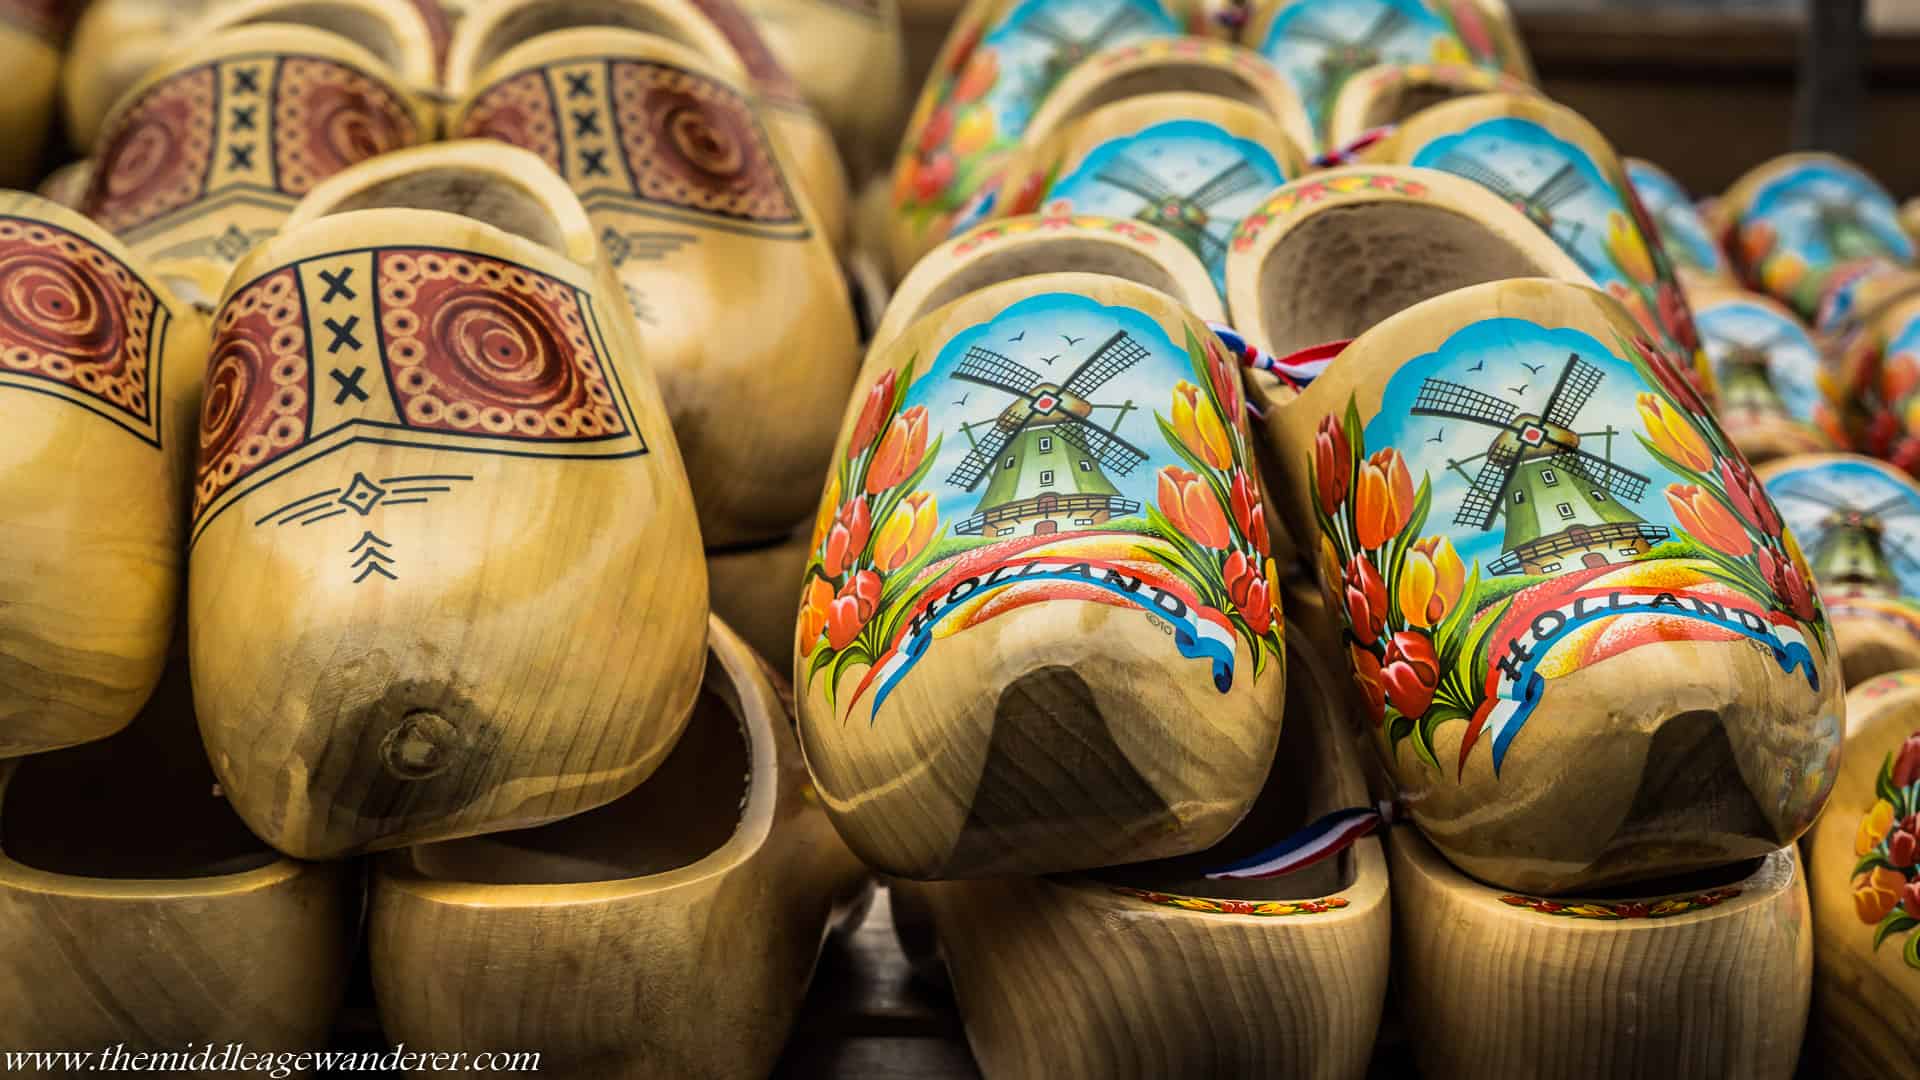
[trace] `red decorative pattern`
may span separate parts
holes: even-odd
[[[307,329],[294,268],[287,268],[255,282],[231,298],[218,314],[213,352],[207,369],[203,394],[194,507],[196,515],[222,491],[246,475],[302,444],[309,433],[312,409]]]
[[[385,354],[404,421],[408,427],[558,440],[627,434],[571,287],[515,265],[483,257],[432,251],[391,251],[379,255],[378,273]]]
[[[1713,907],[1741,895],[1742,890],[1736,887],[1726,887],[1691,896],[1680,896],[1638,901],[1607,902],[1601,901],[1560,901],[1517,895],[1504,895],[1499,898],[1501,903],[1531,910],[1537,913],[1562,917],[1608,921],[1667,918]]]
[[[509,78],[489,88],[476,98],[463,123],[463,136],[496,139],[535,153],[557,172],[563,170],[553,94],[544,70],[532,70]]]
[[[26,218],[0,217],[0,375],[23,375],[58,383],[93,399],[143,430],[151,427],[153,413],[149,390],[157,307],[157,297],[124,263],[82,236]]]
[[[399,94],[363,72],[342,64],[311,57],[289,57],[283,61],[275,89],[273,146],[280,190],[291,195],[303,195],[319,182],[352,165],[416,142],[419,133]]]
[[[797,84],[778,59],[752,22],[732,0],[693,0],[693,4],[718,29],[741,58],[758,94],[766,99],[792,105],[803,105],[805,99]]]
[[[752,222],[783,223],[800,221],[800,214],[782,179],[775,154],[744,96],[723,84],[680,68],[655,63],[617,62],[611,65],[611,84],[623,140],[622,151],[642,198]]]
[[[215,135],[217,69],[212,64],[183,72],[152,87],[120,116],[114,128],[106,134],[92,184],[83,204],[84,212],[112,232],[121,233],[188,205],[204,195]]]

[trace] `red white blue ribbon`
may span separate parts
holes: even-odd
[[[1325,343],[1297,351],[1283,358],[1276,357],[1255,345],[1231,327],[1217,323],[1209,323],[1216,335],[1240,361],[1245,367],[1270,373],[1297,391],[1303,390],[1322,374],[1334,359],[1351,341],[1345,340]]]
[[[1295,872],[1338,854],[1360,839],[1394,823],[1395,816],[1392,803],[1384,802],[1375,807],[1359,807],[1340,810],[1327,815],[1269,847],[1205,875],[1210,880],[1264,880]]]
[[[1391,124],[1369,129],[1344,145],[1324,152],[1312,159],[1312,166],[1317,169],[1331,168],[1353,163],[1363,152],[1381,141],[1394,131],[1396,126]]]

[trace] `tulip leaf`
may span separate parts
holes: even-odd
[[[1415,731],[1416,725],[1414,719],[1401,714],[1395,716],[1388,727],[1389,746],[1396,746]],[[1423,757],[1429,756],[1423,753]]]
[[[1886,755],[1881,769],[1876,777],[1875,788],[1877,795],[1899,809],[1904,801],[1902,792],[1894,786],[1892,778],[1894,756],[1891,751]]]
[[[1907,940],[1903,953],[1904,959],[1908,966],[1920,969],[1920,934],[1913,934]]]
[[[1850,876],[1861,874],[1877,867],[1893,870],[1899,870],[1892,863],[1886,854],[1878,851],[1872,851],[1858,860],[1850,872]]]
[[[1912,917],[1897,907],[1888,912],[1876,927],[1873,939],[1873,948],[1877,950],[1885,938],[1893,934],[1904,932],[1920,925],[1920,920]],[[1916,936],[1916,940],[1920,940],[1920,936]]]

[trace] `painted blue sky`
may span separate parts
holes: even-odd
[[[998,131],[1016,134],[1024,130],[1041,97],[1047,60],[1058,52],[1060,45],[1044,33],[1035,31],[1035,23],[1072,41],[1084,41],[1100,35],[1101,48],[1159,37],[1180,36],[1182,25],[1155,0],[1024,0],[982,39],[982,46],[996,51],[1000,76],[986,97],[993,107]],[[1129,11],[1137,13],[1134,18],[1121,17]]]
[[[1242,217],[1259,206],[1273,189],[1288,180],[1272,153],[1257,142],[1238,138],[1215,124],[1190,119],[1159,123],[1094,148],[1073,171],[1050,188],[1048,199],[1069,201],[1075,211],[1128,219],[1158,201],[1146,198],[1143,191],[1189,196],[1244,163],[1258,174],[1258,181],[1224,183],[1220,189],[1231,193],[1212,200],[1203,207],[1209,214],[1208,232],[1220,241],[1213,259],[1198,251],[1212,275],[1216,290],[1224,293],[1227,239]],[[1124,187],[1103,177],[1125,182],[1137,171],[1146,175]]]
[[[1832,260],[1823,232],[1817,226],[1817,206],[1824,200],[1853,207],[1881,243],[1901,261],[1913,261],[1914,246],[1899,224],[1897,208],[1886,191],[1862,173],[1820,159],[1793,166],[1760,187],[1751,198],[1745,220],[1765,220],[1773,225],[1782,245],[1801,252],[1811,266]]]
[[[1892,502],[1894,507],[1880,510],[1885,548],[1905,596],[1920,596],[1920,562],[1904,560],[1892,555],[1895,548],[1904,549],[1920,560],[1920,495],[1882,470],[1893,468],[1861,461],[1843,460],[1782,471],[1765,483],[1786,522],[1812,558],[1819,521],[1832,510],[1832,503],[1864,511]],[[1795,492],[1807,493],[1811,498],[1796,497]]]
[[[1552,207],[1554,239],[1601,284],[1624,279],[1606,251],[1609,212],[1626,210],[1605,175],[1582,149],[1557,137],[1538,124],[1522,118],[1504,117],[1485,121],[1463,131],[1435,139],[1418,150],[1410,164],[1436,168],[1479,179],[1450,166],[1449,153],[1463,154],[1505,180],[1510,190],[1527,196],[1536,192],[1566,164],[1571,163],[1582,182],[1577,190]]]
[[[1909,319],[1889,341],[1884,351],[1884,356],[1889,360],[1898,353],[1905,352],[1913,354],[1916,358],[1920,358],[1920,316]]]
[[[1077,294],[1051,293],[1026,298],[1003,310],[990,321],[962,331],[943,345],[928,374],[916,379],[906,396],[905,406],[926,405],[930,415],[929,439],[945,434],[940,453],[928,475],[925,487],[935,493],[944,520],[957,521],[972,515],[988,484],[984,480],[970,493],[945,481],[967,455],[972,445],[960,428],[963,423],[990,422],[1014,400],[1012,395],[985,385],[951,378],[951,374],[974,344],[990,349],[1058,384],[1064,382],[1081,363],[1116,332],[1124,329],[1151,354],[1089,395],[1093,405],[1133,404],[1118,429],[1119,436],[1150,456],[1126,476],[1106,475],[1125,496],[1151,506],[1157,495],[1156,472],[1166,464],[1185,465],[1161,436],[1154,414],[1170,415],[1174,383],[1194,378],[1184,345],[1172,342],[1156,321],[1132,309],[1105,306]],[[1102,427],[1111,429],[1117,409],[1097,409],[1094,415]]]
[[[1726,378],[1724,363],[1730,351],[1741,343],[1766,349],[1772,385],[1795,419],[1810,420],[1821,397],[1817,381],[1820,352],[1799,323],[1755,302],[1735,302],[1716,305],[1696,312],[1696,323],[1718,378]]]
[[[1603,371],[1605,377],[1571,426],[1581,435],[1613,428],[1611,462],[1651,479],[1639,502],[1620,501],[1652,524],[1679,528],[1664,494],[1667,485],[1682,479],[1656,463],[1634,436],[1645,431],[1635,405],[1635,395],[1651,388],[1627,361],[1581,330],[1546,328],[1518,318],[1484,319],[1458,331],[1432,353],[1410,359],[1391,377],[1377,416],[1365,426],[1368,453],[1394,445],[1407,459],[1417,487],[1423,471],[1432,478],[1433,500],[1424,535],[1446,535],[1464,560],[1488,563],[1500,556],[1505,520],[1498,517],[1489,531],[1478,531],[1452,522],[1469,486],[1467,480],[1447,466],[1449,459],[1463,460],[1485,451],[1499,432],[1496,428],[1463,420],[1411,415],[1420,385],[1428,376],[1448,380],[1504,400],[1523,411],[1540,415],[1571,352]],[[1606,458],[1606,438],[1597,435],[1582,440],[1582,449]],[[1469,475],[1478,471],[1478,460],[1464,466]]]
[[[1662,170],[1644,161],[1630,160],[1626,165],[1629,179],[1640,199],[1661,229],[1663,244],[1675,258],[1709,270],[1721,270],[1724,260],[1688,194],[1673,178]]]
[[[1435,41],[1453,37],[1448,23],[1419,0],[1299,0],[1274,16],[1266,39],[1259,50],[1297,87],[1317,130],[1324,124],[1324,106],[1328,106],[1321,63],[1340,42],[1355,43],[1368,41],[1371,34],[1384,62],[1431,63]],[[1384,33],[1392,25],[1388,17],[1396,10],[1403,16],[1396,28]]]

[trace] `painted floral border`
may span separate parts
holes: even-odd
[[[1726,887],[1690,896],[1661,898],[1656,900],[1609,902],[1595,901],[1562,901],[1519,895],[1504,895],[1498,898],[1500,903],[1555,917],[1608,921],[1666,918],[1712,908],[1742,895],[1742,888]]]
[[[1113,885],[1110,892],[1147,903],[1199,913],[1272,917],[1284,917],[1322,914],[1350,907],[1350,901],[1343,897],[1295,901],[1259,901],[1195,897]]]
[[[1876,801],[1861,819],[1856,833],[1851,887],[1857,918],[1873,928],[1872,946],[1876,951],[1889,939],[1905,935],[1901,953],[1907,966],[1920,970],[1920,896],[1920,731],[1915,732],[1885,757],[1875,779]]]

